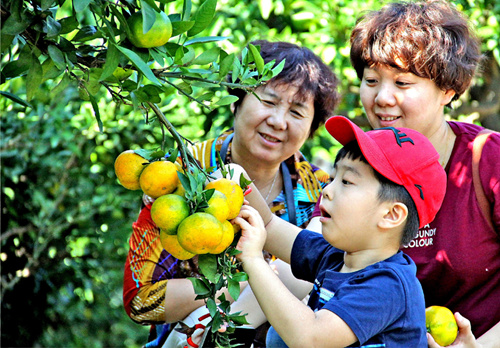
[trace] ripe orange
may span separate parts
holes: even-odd
[[[168,16],[163,12],[159,13],[155,12],[156,18],[154,23],[150,30],[144,33],[143,28],[143,21],[142,12],[138,11],[131,16],[127,21],[130,30],[129,41],[135,46],[141,48],[149,48],[162,46],[168,42],[172,34],[172,25]]]
[[[224,252],[234,240],[234,232],[233,227],[230,221],[226,220],[222,223],[222,230],[223,232],[222,239],[218,246],[213,249],[210,253],[213,254],[218,254]]]
[[[191,253],[181,247],[179,243],[176,235],[171,235],[166,233],[162,230],[160,230],[160,240],[163,247],[166,251],[176,258],[180,260],[186,260],[191,258],[195,256],[195,254]]]
[[[186,199],[178,195],[172,194],[167,194],[160,197],[153,202],[151,209],[151,217],[157,226],[168,234],[176,234],[178,226],[185,218],[189,216],[190,209]]]
[[[146,167],[149,162],[145,159],[137,154],[132,150],[128,150],[121,153],[116,159],[114,165],[115,173],[121,185],[130,190],[136,190],[140,189],[139,179],[141,174]]]
[[[150,163],[140,176],[139,180],[142,191],[147,195],[153,198],[157,198],[163,195],[172,193],[176,188],[179,182],[175,165],[171,162],[167,161],[156,161],[151,163]]]
[[[182,221],[177,230],[177,237],[181,246],[188,251],[195,254],[205,254],[210,252],[220,244],[223,235],[222,224],[212,215],[207,213],[197,212]]]
[[[220,178],[215,180],[208,183],[205,187],[206,190],[212,188],[223,193],[226,197],[228,201],[229,209],[229,214],[227,219],[230,220],[236,217],[239,213],[244,201],[243,191],[239,185],[235,182],[229,179],[225,178]]]
[[[205,212],[210,214],[216,217],[218,221],[222,223],[228,219],[229,213],[229,207],[227,199],[225,195],[219,191],[215,190],[212,196],[208,201],[209,207],[204,210]]]
[[[447,346],[454,342],[457,336],[458,332],[458,328],[455,317],[452,312],[448,308],[440,306],[431,306],[426,309],[426,326],[427,330],[432,336],[437,343],[442,346]]]

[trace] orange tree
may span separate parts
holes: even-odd
[[[120,220],[128,220],[141,198],[116,192],[106,185],[114,159],[109,152],[130,148],[125,142],[135,144],[145,142],[163,154],[176,152],[196,169],[197,165],[185,150],[190,135],[181,135],[171,123],[172,119],[189,131],[192,120],[183,115],[168,115],[169,111],[181,102],[210,115],[216,108],[226,106],[236,100],[223,92],[227,87],[251,90],[280,72],[280,66],[264,64],[257,47],[252,46],[237,55],[222,48],[222,43],[229,37],[203,34],[216,15],[217,0],[206,0],[193,3],[189,0],[179,1],[35,0],[29,1],[7,0],[1,2],[1,108],[10,116],[2,119],[2,242],[2,343],[13,346],[52,345],[102,345],[106,346],[135,345],[124,327],[116,327],[111,320],[88,320],[96,315],[100,318],[110,315],[94,305],[100,300],[97,289],[110,292],[110,305],[119,308],[117,275],[124,265],[112,257],[117,237],[124,242],[128,238],[113,231],[105,252],[100,247],[113,226],[126,230]],[[110,324],[118,335],[114,338],[102,337],[93,341],[84,339]],[[137,126],[128,113],[137,111],[144,113],[145,126]],[[163,44],[147,36],[150,31],[158,32],[169,40]],[[100,249],[112,263],[94,264]],[[72,313],[67,313],[64,301],[74,302]],[[153,136],[152,128],[159,128],[162,136]],[[133,124],[139,133],[126,129]],[[120,244],[121,258],[126,247]],[[119,202],[124,209],[113,208]],[[68,329],[56,331],[60,325]],[[88,119],[90,113],[95,121]],[[110,215],[116,222],[109,221]]]

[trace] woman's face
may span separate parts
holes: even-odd
[[[272,84],[257,88],[255,92],[259,99],[252,94],[247,94],[235,112],[234,130],[235,134],[232,147],[234,154],[234,159],[240,162],[245,161],[258,161],[254,163],[275,165],[288,158],[301,148],[309,135],[314,115],[314,104],[312,95],[308,95],[305,101],[301,101],[297,96],[298,87],[290,85],[283,85],[279,86]]]
[[[454,94],[453,90],[445,91],[438,88],[434,82],[429,79],[419,77],[411,73],[406,73],[391,67],[380,65],[372,68],[365,68],[360,89],[361,100],[369,121],[373,128],[390,127],[404,127],[416,130],[430,138],[444,123],[444,106],[450,102]]]

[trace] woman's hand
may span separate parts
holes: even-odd
[[[458,328],[458,336],[452,344],[446,347],[467,348],[480,348],[483,346],[477,342],[475,337],[472,332],[471,327],[470,321],[462,316],[457,311],[454,315],[457,322]],[[428,345],[429,348],[439,348],[443,346],[438,345],[429,333],[427,333]]]
[[[233,221],[241,227],[241,236],[237,245],[236,249],[241,251],[241,253],[235,256],[244,263],[249,260],[255,258],[263,258],[262,250],[266,241],[267,234],[264,223],[257,210],[248,205],[243,205],[239,214]]]

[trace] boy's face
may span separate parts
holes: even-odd
[[[347,252],[355,252],[359,250],[366,250],[375,231],[380,217],[384,215],[383,206],[377,199],[380,185],[371,166],[359,160],[355,160],[345,157],[336,163],[333,175],[333,180],[324,190],[320,207],[322,215],[320,219],[322,226],[322,232],[324,237],[329,243],[337,248]]]

